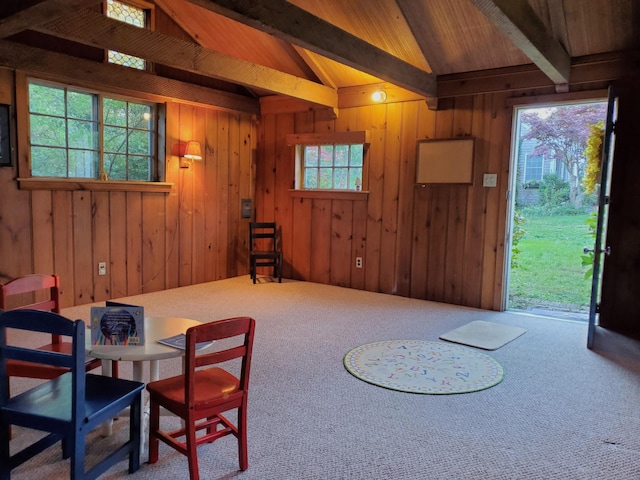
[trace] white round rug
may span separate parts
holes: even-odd
[[[472,392],[489,388],[501,382],[505,376],[502,366],[492,357],[469,348],[444,342],[415,340],[390,340],[366,344],[353,349],[344,356],[344,366],[354,376],[368,383],[399,391],[426,394],[452,394]]]

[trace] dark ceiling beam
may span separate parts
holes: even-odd
[[[540,20],[527,0],[471,0],[478,10],[482,12],[489,20],[495,26],[515,44],[521,51],[531,59],[534,64],[558,86],[569,84],[571,65],[571,58],[562,46]]]
[[[0,6],[0,38],[5,38],[49,21],[59,16],[65,16],[78,10],[102,3],[102,0],[3,0]]]
[[[88,10],[82,10],[74,14],[61,17],[35,28],[37,31],[92,46],[117,51],[138,57],[152,62],[219,79],[253,88],[259,88],[273,93],[285,95],[332,108],[337,108],[338,102],[337,91],[321,84],[270,68],[206,49],[197,44],[166,35],[129,25]]]
[[[247,25],[323,56],[404,88],[425,97],[436,97],[436,77],[343,30],[284,0],[187,0],[194,4]]]

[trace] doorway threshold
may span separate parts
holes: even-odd
[[[588,312],[562,311],[537,307],[530,307],[532,308],[522,309],[511,308],[507,309],[508,312],[533,316],[537,316],[561,320],[564,320],[580,322],[588,322]]]

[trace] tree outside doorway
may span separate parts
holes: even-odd
[[[597,207],[597,192],[601,142],[606,114],[606,102],[599,102],[518,110],[514,217],[512,225],[512,243],[507,308],[543,314],[586,320],[589,308],[591,281],[589,257],[582,252],[584,247],[593,248]]]

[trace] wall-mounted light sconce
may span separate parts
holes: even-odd
[[[191,140],[187,142],[180,142],[173,146],[172,153],[180,157],[180,168],[189,168],[193,164],[193,160],[202,160],[202,155],[200,143],[197,141]]]
[[[385,102],[387,98],[387,93],[383,90],[378,90],[373,93],[371,97],[374,102],[379,103]]]

